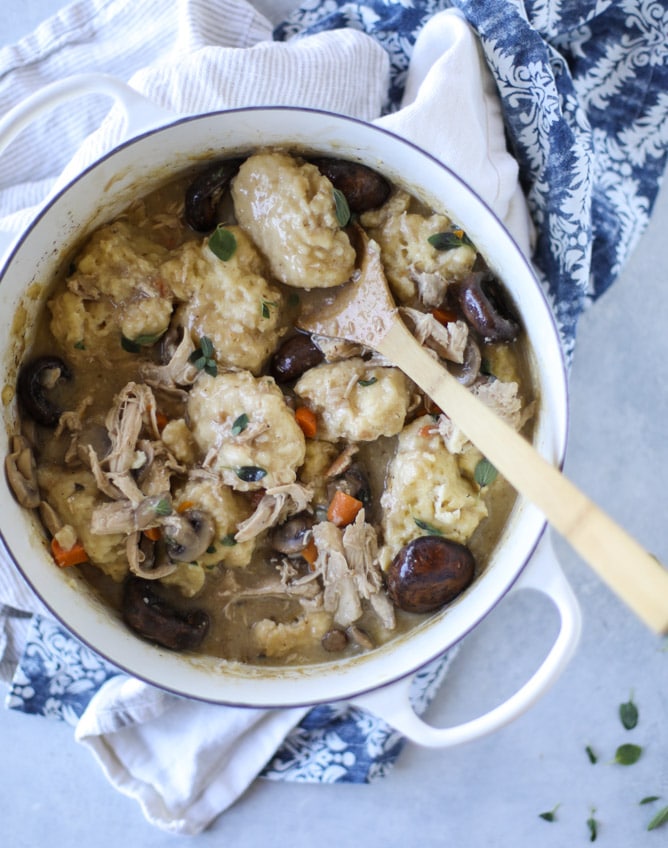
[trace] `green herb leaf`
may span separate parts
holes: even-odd
[[[214,354],[214,346],[210,338],[206,336],[202,336],[200,340],[200,349],[203,356],[208,359],[212,358]]]
[[[237,543],[233,533],[229,533],[220,540],[222,545],[226,547],[234,547]]]
[[[142,334],[133,339],[129,339],[123,335],[121,339],[121,345],[127,352],[136,353],[140,351],[141,347],[149,347],[153,345],[163,336],[166,331],[166,328],[156,333],[150,334]]]
[[[660,796],[652,795],[654,796],[647,796],[642,799],[639,803],[640,805],[644,805],[652,803],[658,800],[660,800]]]
[[[208,241],[209,249],[221,260],[226,261],[232,258],[236,250],[237,244],[235,235],[230,230],[226,229],[223,225],[219,224],[210,237]]]
[[[463,246],[473,244],[462,230],[454,230],[456,231],[439,232],[428,237],[428,242],[437,250],[441,252],[459,248]]]
[[[206,550],[207,555],[208,554],[212,554],[216,552],[216,548],[214,545],[210,545]]]
[[[83,340],[81,340],[74,343],[74,348],[78,350],[84,350],[86,349]]]
[[[368,379],[359,379],[357,382],[359,386],[364,387],[370,386],[376,383],[377,382],[377,378],[376,377],[372,377]]]
[[[200,347],[190,354],[189,361],[199,370],[203,370],[208,374],[214,377],[217,376],[217,365],[215,359],[215,349],[211,340],[204,335],[200,340]]]
[[[268,301],[262,298],[262,304],[261,309],[262,313],[262,317],[266,319],[270,318],[271,313],[270,311],[270,307],[276,307],[279,305],[273,301]]]
[[[248,415],[245,413],[243,413],[237,417],[233,423],[231,433],[236,436],[241,433],[247,428],[249,421]]]
[[[618,764],[627,766],[636,763],[640,758],[642,754],[642,748],[637,745],[628,743],[618,747],[615,754],[614,762]]]
[[[558,807],[559,809],[560,804],[557,804],[552,810],[544,812],[539,814],[539,817],[545,821],[552,822],[556,821],[556,814]]]
[[[647,830],[650,831],[655,829],[667,823],[668,823],[668,805],[660,810],[652,819],[647,826]]]
[[[497,470],[491,462],[485,458],[482,458],[475,467],[474,476],[475,481],[481,488],[491,484],[496,478],[498,474]]]
[[[588,756],[590,763],[595,764],[596,764],[598,759],[597,756],[593,750],[590,746],[586,746],[585,750]]]
[[[590,842],[594,842],[596,840],[598,833],[598,823],[594,816],[596,810],[592,807],[590,815],[586,822],[589,830],[590,838]]]
[[[484,356],[481,361],[480,372],[486,376],[495,377],[493,372],[491,363],[489,359]]]
[[[418,527],[426,532],[431,535],[442,536],[443,534],[441,530],[433,525],[432,525],[427,522],[417,518],[414,518],[414,522]]]
[[[339,226],[344,227],[349,223],[351,214],[348,202],[343,192],[336,188],[333,188],[333,195],[335,206],[335,213]]]
[[[638,710],[631,696],[628,702],[620,704],[619,713],[620,719],[625,729],[630,730],[636,727],[639,715]]]
[[[140,352],[140,345],[136,342],[122,335],[121,338],[121,347],[127,352],[132,353],[136,353]]]
[[[244,482],[258,482],[266,476],[267,470],[260,467],[252,466],[243,466],[236,469],[237,476]]]
[[[172,508],[171,504],[167,498],[161,498],[155,506],[154,510],[156,515],[161,516],[169,516],[172,512]]]

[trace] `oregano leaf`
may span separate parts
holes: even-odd
[[[336,188],[333,189],[333,194],[335,206],[335,213],[339,226],[344,227],[350,222],[351,213],[347,199],[342,191]]]
[[[449,231],[436,233],[428,237],[427,240],[435,249],[441,252],[459,248],[465,245],[471,245],[471,241],[462,230]]]
[[[638,722],[639,714],[638,709],[631,696],[628,701],[619,705],[619,715],[623,726],[628,730],[635,728]]]
[[[443,535],[442,531],[438,528],[421,519],[414,518],[414,522],[418,527],[426,532],[431,535],[441,536]]]
[[[242,466],[236,469],[237,476],[244,482],[258,482],[266,476],[267,470],[263,468],[255,466]]]
[[[228,261],[234,254],[236,250],[237,244],[235,235],[230,230],[226,229],[223,225],[219,224],[209,238],[208,243],[209,248],[217,257],[223,261]]]
[[[642,754],[642,748],[637,745],[629,743],[618,746],[616,751],[614,761],[615,763],[626,766],[635,764],[640,758]]]
[[[545,821],[552,822],[556,821],[556,813],[560,805],[561,804],[557,804],[552,810],[544,812],[539,814],[539,817]]]
[[[234,436],[238,435],[244,431],[247,428],[249,421],[248,415],[246,413],[242,413],[237,417],[233,423],[231,431]]]
[[[474,471],[474,478],[476,483],[482,488],[492,483],[496,479],[498,472],[494,465],[490,461],[483,457],[477,464]]]
[[[647,826],[647,830],[650,831],[655,829],[667,823],[668,823],[668,805],[660,810],[658,812],[652,819]]]

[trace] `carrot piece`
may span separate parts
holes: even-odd
[[[434,424],[429,425],[424,425],[418,429],[418,435],[421,437],[430,437],[434,435],[438,431]]]
[[[454,311],[445,309],[438,308],[434,308],[430,310],[431,314],[439,323],[444,324],[456,321],[458,316]]]
[[[301,552],[302,557],[304,558],[309,565],[313,565],[317,559],[318,553],[317,547],[314,540],[310,539],[305,548]]]
[[[317,418],[314,412],[306,406],[298,406],[295,411],[295,419],[302,430],[306,438],[314,438],[317,431]]]
[[[66,549],[61,546],[55,537],[51,541],[50,545],[52,555],[57,565],[62,568],[77,565],[88,561],[88,555],[80,542],[76,542],[70,549]]]
[[[146,528],[143,532],[146,537],[150,540],[154,542],[158,541],[161,537],[162,533],[160,527],[156,527]]]
[[[188,500],[181,502],[176,508],[176,511],[181,514],[191,509],[195,506],[195,502]]]
[[[329,521],[333,523],[339,527],[343,527],[352,523],[363,506],[362,502],[341,490],[337,490],[329,504],[327,516]]]
[[[156,414],[156,421],[159,431],[162,432],[169,421],[168,417],[165,413],[157,411]]]

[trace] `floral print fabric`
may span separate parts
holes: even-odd
[[[274,33],[278,39],[298,37],[328,28],[353,26],[378,39],[390,54],[392,74],[387,111],[399,108],[412,48],[423,24],[439,10],[456,6],[476,31],[500,94],[510,149],[518,160],[521,180],[537,232],[532,260],[555,313],[568,359],[572,355],[578,318],[587,304],[605,291],[617,276],[647,225],[664,170],[668,143],[668,9],[665,0],[404,0],[373,0],[361,4],[342,0],[309,0]]]

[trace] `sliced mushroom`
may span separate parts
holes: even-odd
[[[475,381],[479,375],[482,362],[482,357],[479,345],[469,334],[464,352],[464,360],[461,364],[449,363],[448,370],[457,380],[465,386],[471,386]]]
[[[26,439],[18,434],[12,437],[11,452],[6,456],[5,466],[8,483],[18,503],[25,508],[33,509],[39,507],[41,499],[38,486],[35,461],[32,449]]]
[[[63,521],[51,505],[46,501],[41,501],[39,505],[39,511],[40,519],[51,536],[55,536],[63,525]]]
[[[122,604],[123,619],[128,627],[139,636],[174,651],[196,650],[201,644],[209,628],[209,617],[203,610],[194,610],[183,613],[158,596],[150,582],[134,576],[125,582]]]
[[[211,515],[203,510],[192,509],[179,513],[175,513],[163,522],[163,532],[168,555],[171,560],[185,562],[195,561],[205,553],[212,543],[215,533],[215,524]]]
[[[365,650],[372,650],[375,646],[373,641],[365,631],[354,624],[352,624],[346,628],[346,632],[351,641],[353,642],[361,648]]]
[[[17,392],[21,403],[26,413],[39,424],[49,427],[56,427],[63,410],[48,397],[48,394],[59,382],[72,380],[72,372],[63,360],[55,356],[42,356],[24,364],[19,373],[17,383]]]
[[[383,205],[389,197],[391,189],[390,185],[384,177],[369,167],[359,163],[337,158],[322,157],[309,160],[330,180],[334,187],[344,194],[351,212],[360,214]]]
[[[164,541],[160,539],[153,541],[146,534],[137,532],[129,535],[126,542],[126,550],[130,571],[134,574],[147,580],[157,580],[172,574],[178,568],[178,564],[169,559]]]
[[[236,158],[218,162],[202,171],[187,188],[185,198],[185,219],[189,226],[196,231],[206,233],[214,229],[218,223],[217,214],[220,201],[231,180],[239,168],[244,159]]]
[[[508,342],[516,339],[520,328],[519,324],[510,314],[509,308],[504,302],[499,284],[489,270],[472,272],[458,287],[458,297],[461,310],[473,329],[487,342]]]
[[[282,524],[274,528],[271,534],[271,545],[275,550],[288,556],[293,556],[302,552],[308,543],[314,522],[314,516],[306,512],[302,512],[290,518]]]

